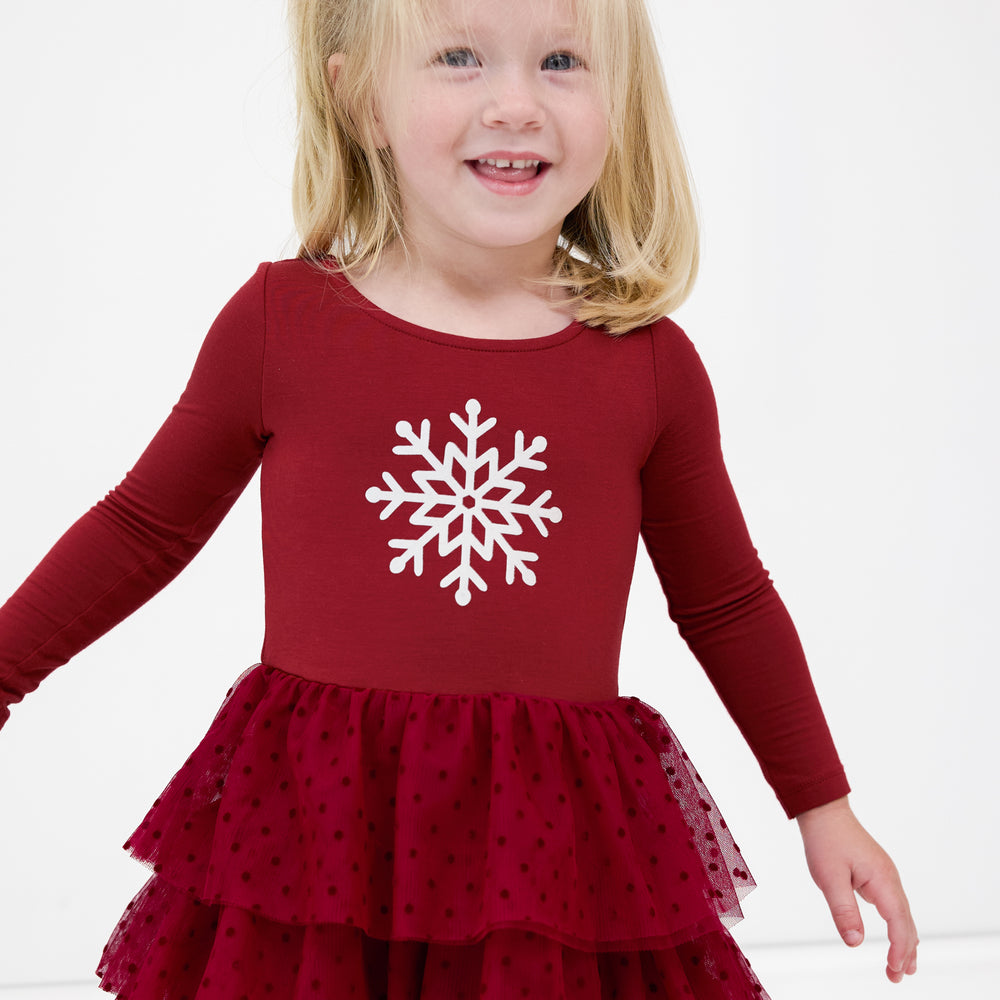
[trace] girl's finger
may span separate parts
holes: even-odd
[[[912,974],[911,968],[915,971],[918,937],[907,898],[895,868],[891,868],[883,877],[872,879],[859,889],[859,894],[874,905],[882,918],[886,921],[890,945],[887,958],[887,976],[894,982],[900,982],[905,974]]]
[[[864,927],[853,889],[848,881],[837,882],[819,886],[823,893],[840,936],[849,947],[857,947],[864,939]]]
[[[916,969],[916,950],[918,942],[917,933],[906,896],[896,872],[894,868],[882,878],[873,878],[857,889],[860,896],[874,905],[882,918],[886,921],[889,940],[886,975],[894,983],[901,982],[905,974],[913,974]]]

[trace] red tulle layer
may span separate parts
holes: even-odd
[[[509,693],[445,694],[328,685],[259,665],[234,685],[207,734],[125,846],[155,873],[131,905],[108,943],[98,972],[104,989],[130,1000],[235,1000],[242,997],[449,1000],[484,997],[601,1000],[656,994],[665,997],[762,998],[767,996],[725,928],[740,918],[739,901],[755,884],[715,804],[661,715],[635,697],[585,703]]]

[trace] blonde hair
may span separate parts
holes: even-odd
[[[609,117],[609,148],[603,171],[586,198],[566,217],[546,284],[567,289],[576,319],[618,334],[653,321],[676,309],[689,295],[699,267],[699,227],[690,177],[674,118],[644,0],[575,0],[583,30],[594,40],[592,66],[603,89]],[[300,240],[299,257],[319,261],[333,255],[340,269],[348,272],[372,267],[383,249],[403,236],[401,208],[390,149],[380,148],[374,126],[381,70],[406,39],[427,30],[429,0],[289,0],[295,61],[299,135],[293,182],[293,209]],[[334,94],[327,63],[334,52],[344,54]]]

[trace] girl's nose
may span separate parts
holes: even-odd
[[[521,72],[499,74],[491,81],[490,92],[483,115],[484,124],[488,126],[507,126],[517,128],[536,128],[543,124],[546,116],[543,106],[533,82]]]

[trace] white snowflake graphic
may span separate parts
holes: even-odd
[[[453,597],[461,607],[471,603],[471,584],[484,593],[488,587],[473,565],[474,555],[488,563],[499,549],[506,559],[506,584],[512,584],[517,573],[527,585],[535,585],[536,576],[528,564],[539,559],[536,553],[513,547],[513,542],[523,534],[522,518],[531,522],[543,538],[548,536],[546,521],[557,524],[563,516],[559,507],[546,506],[552,495],[548,489],[530,503],[519,502],[527,486],[513,477],[520,470],[545,470],[547,465],[537,458],[548,446],[545,438],[537,435],[527,447],[522,430],[515,431],[513,459],[501,466],[496,446],[479,453],[480,441],[498,422],[493,417],[480,422],[481,404],[472,398],[464,405],[466,418],[454,412],[449,417],[465,438],[464,448],[449,440],[440,459],[431,448],[431,421],[424,419],[417,434],[409,421],[399,421],[394,430],[405,443],[393,447],[393,454],[419,456],[427,465],[410,473],[415,488],[406,489],[388,472],[381,473],[386,488],[372,486],[364,494],[370,503],[386,503],[379,516],[384,521],[405,503],[414,505],[408,523],[425,531],[414,538],[393,538],[388,546],[401,552],[390,561],[390,571],[399,575],[411,564],[414,576],[422,576],[424,549],[436,539],[438,556],[446,557],[458,552],[458,563],[439,580],[442,588],[458,584]]]

